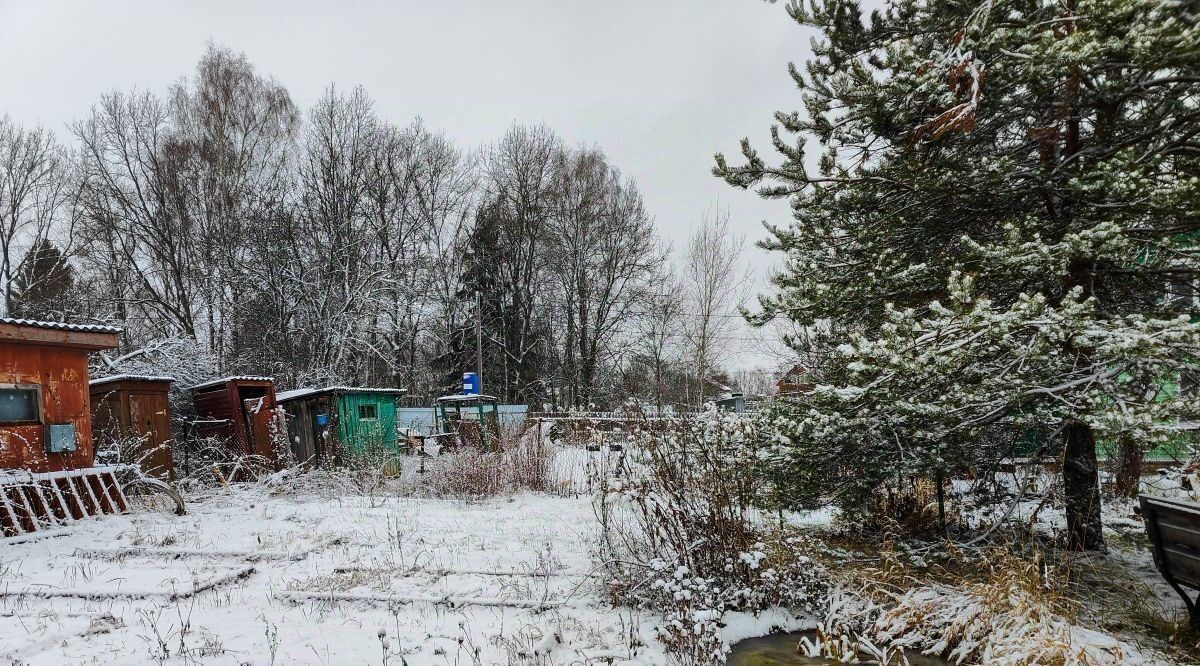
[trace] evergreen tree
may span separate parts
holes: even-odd
[[[75,283],[74,270],[61,251],[50,240],[40,239],[29,251],[19,267],[19,271],[11,286],[10,307],[11,316],[29,319],[64,320],[68,318],[69,300]]]
[[[1166,388],[1198,355],[1200,338],[1189,318],[1191,304],[1172,298],[1167,285],[1191,284],[1198,265],[1193,239],[1200,226],[1200,36],[1195,17],[1182,3],[1133,0],[988,0],[977,4],[938,0],[894,0],[865,20],[858,2],[843,0],[789,3],[790,18],[821,33],[804,73],[790,69],[803,94],[805,113],[778,113],[772,137],[782,160],[773,166],[743,140],[744,164],[732,166],[718,154],[715,172],[736,187],[758,186],[761,195],[790,199],[795,220],[788,228],[773,228],[765,247],[787,253],[786,269],[774,279],[774,294],[761,299],[760,322],[782,316],[801,324],[827,323],[840,343],[829,368],[829,385],[820,387],[810,404],[779,406],[773,459],[799,496],[838,491],[851,503],[887,480],[972,466],[1006,450],[974,445],[997,427],[1061,440],[1070,547],[1102,549],[1095,437],[1162,439],[1177,419],[1195,417],[1196,401]],[[805,150],[810,141],[822,148],[813,170]]]

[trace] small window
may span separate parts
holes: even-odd
[[[10,386],[0,387],[0,423],[40,423],[40,416],[38,391],[36,386]]]
[[[358,415],[360,420],[377,420],[377,406],[373,404],[358,405]]]

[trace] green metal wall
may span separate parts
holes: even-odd
[[[341,395],[338,401],[338,417],[339,439],[347,453],[360,455],[367,451],[383,449],[391,451],[396,449],[396,398],[393,394],[370,393],[347,393]],[[375,405],[377,417],[374,421],[359,419],[359,408],[363,405]]]

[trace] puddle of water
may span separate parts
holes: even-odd
[[[831,659],[807,657],[797,654],[796,646],[802,637],[815,638],[815,631],[770,635],[741,641],[733,645],[726,666],[799,666],[837,663]],[[950,662],[916,654],[907,654],[910,666],[944,666]]]

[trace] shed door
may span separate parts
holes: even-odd
[[[291,451],[294,458],[298,462],[314,465],[319,462],[319,451],[316,445],[314,434],[315,426],[315,417],[311,412],[309,403],[301,400],[289,404],[286,408],[287,430],[290,440]]]
[[[129,397],[130,415],[130,427],[134,434],[142,437],[145,443],[143,447],[134,454],[143,470],[148,474],[164,478],[171,478],[173,471],[172,453],[170,439],[170,423],[167,396],[163,394],[139,393],[130,393]]]
[[[249,424],[250,448],[254,455],[262,456],[273,464],[277,462],[277,457],[273,449],[271,436],[272,420],[277,417],[273,406],[268,406],[265,397],[247,399],[243,401],[247,420]]]

